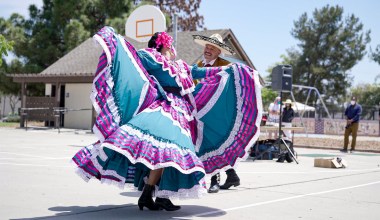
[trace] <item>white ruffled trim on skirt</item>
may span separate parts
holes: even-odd
[[[132,191],[139,191],[137,186],[136,188],[132,183],[119,182],[113,180],[107,179],[102,179],[100,182],[103,184],[112,185],[117,187],[121,189],[127,188]],[[89,174],[82,169],[77,167],[75,163],[75,173],[80,177],[86,182],[88,182],[91,180],[89,179],[95,178],[94,176]]]
[[[191,169],[187,170],[183,170],[177,163],[173,162],[167,162],[163,164],[159,164],[153,165],[148,161],[144,158],[139,158],[135,159],[134,157],[124,150],[118,147],[108,143],[102,143],[102,144],[98,152],[94,154],[98,156],[104,161],[108,159],[106,154],[102,148],[106,147],[119,153],[127,157],[133,164],[138,163],[142,163],[150,169],[153,170],[161,168],[169,167],[173,167],[180,171],[181,173],[185,174],[189,174],[197,171],[205,173],[204,168],[202,167],[195,167]],[[176,144],[158,141],[152,135],[145,134],[140,131],[128,126],[129,125],[124,125],[119,128],[125,130],[129,134],[135,136],[140,140],[148,142],[155,146],[159,148],[169,148],[178,149],[179,151],[183,151],[182,155],[194,154],[194,158],[198,158],[195,154],[189,150],[183,150],[178,146]]]
[[[100,183],[103,183],[116,186],[121,189],[127,187],[133,190],[133,191],[137,191],[137,188],[131,183],[125,183],[126,179],[118,174],[113,170],[104,170],[102,166],[99,163],[97,157],[98,156],[104,161],[108,159],[103,149],[105,147],[114,150],[119,153],[125,156],[134,164],[138,162],[142,163],[150,169],[152,170],[160,168],[170,167],[174,167],[182,173],[186,174],[190,174],[197,171],[204,173],[204,169],[202,168],[196,167],[190,170],[182,170],[175,162],[166,163],[163,165],[154,166],[148,161],[142,158],[136,160],[128,153],[113,145],[106,143],[98,143],[87,148],[92,156],[91,160],[95,168],[103,175],[108,175],[113,176],[119,179],[121,181],[117,181],[110,179],[106,179],[102,178]],[[203,178],[199,181],[199,185],[196,185],[190,189],[181,189],[177,192],[173,191],[163,190],[156,189],[156,194],[158,197],[169,198],[190,199],[203,197],[202,196],[206,193],[206,189],[202,186],[205,185],[205,178]],[[77,166],[77,164],[71,161],[76,167],[76,172],[83,180],[87,182],[95,176],[89,174],[82,169]],[[162,143],[168,145],[167,143]]]
[[[207,189],[203,187],[200,185],[196,185],[190,189],[179,189],[179,191],[177,192],[165,190],[161,190],[157,189],[156,194],[155,192],[156,197],[164,198],[177,199],[198,199],[202,197],[207,194]],[[204,182],[204,179],[206,178],[202,178],[201,182]]]

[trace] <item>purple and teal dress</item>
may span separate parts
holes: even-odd
[[[76,165],[78,174],[86,181],[95,178],[102,182],[116,185],[122,188],[128,185],[141,190],[149,175],[150,170],[165,168],[156,188],[156,196],[167,198],[198,198],[206,192],[205,175],[215,173],[235,166],[236,162],[247,158],[247,150],[258,137],[262,110],[260,86],[257,72],[244,65],[236,64],[223,68],[199,68],[190,66],[181,60],[173,62],[167,59],[154,49],[149,48],[136,51],[132,45],[110,27],[104,27],[93,37],[103,48],[93,84],[91,99],[97,114],[93,130],[99,139],[96,143],[82,148],[72,159]],[[193,79],[204,78],[195,88]]]

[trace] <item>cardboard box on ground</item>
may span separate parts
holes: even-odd
[[[314,167],[332,168],[344,168],[348,167],[348,163],[344,159],[337,157],[333,158],[315,158],[314,161]]]

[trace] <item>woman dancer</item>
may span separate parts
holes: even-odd
[[[149,48],[136,51],[131,44],[109,27],[104,27],[94,37],[102,47],[104,51],[100,58],[91,96],[95,109],[98,113],[93,131],[100,138],[97,142],[80,150],[73,158],[79,175],[87,181],[94,177],[103,182],[115,184],[121,187],[131,185],[143,191],[137,205],[142,210],[144,206],[152,210],[164,209],[170,211],[177,210],[181,207],[172,204],[169,198],[198,198],[206,192],[205,174],[211,174],[234,166],[238,160],[244,159],[247,155],[246,151],[257,138],[261,115],[261,96],[257,73],[247,66],[235,64],[227,68],[201,68],[191,67],[181,60],[173,61],[175,50],[172,46],[172,38],[164,32],[156,33],[149,42]],[[193,82],[193,78],[206,78],[195,88]],[[152,198],[155,193],[156,201]]]

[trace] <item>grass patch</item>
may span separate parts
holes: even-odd
[[[361,153],[357,153],[357,151],[355,152],[350,154],[350,155],[359,156],[380,156],[379,154],[371,154]]]
[[[19,127],[19,124],[21,123],[15,122],[0,122],[0,127]]]

